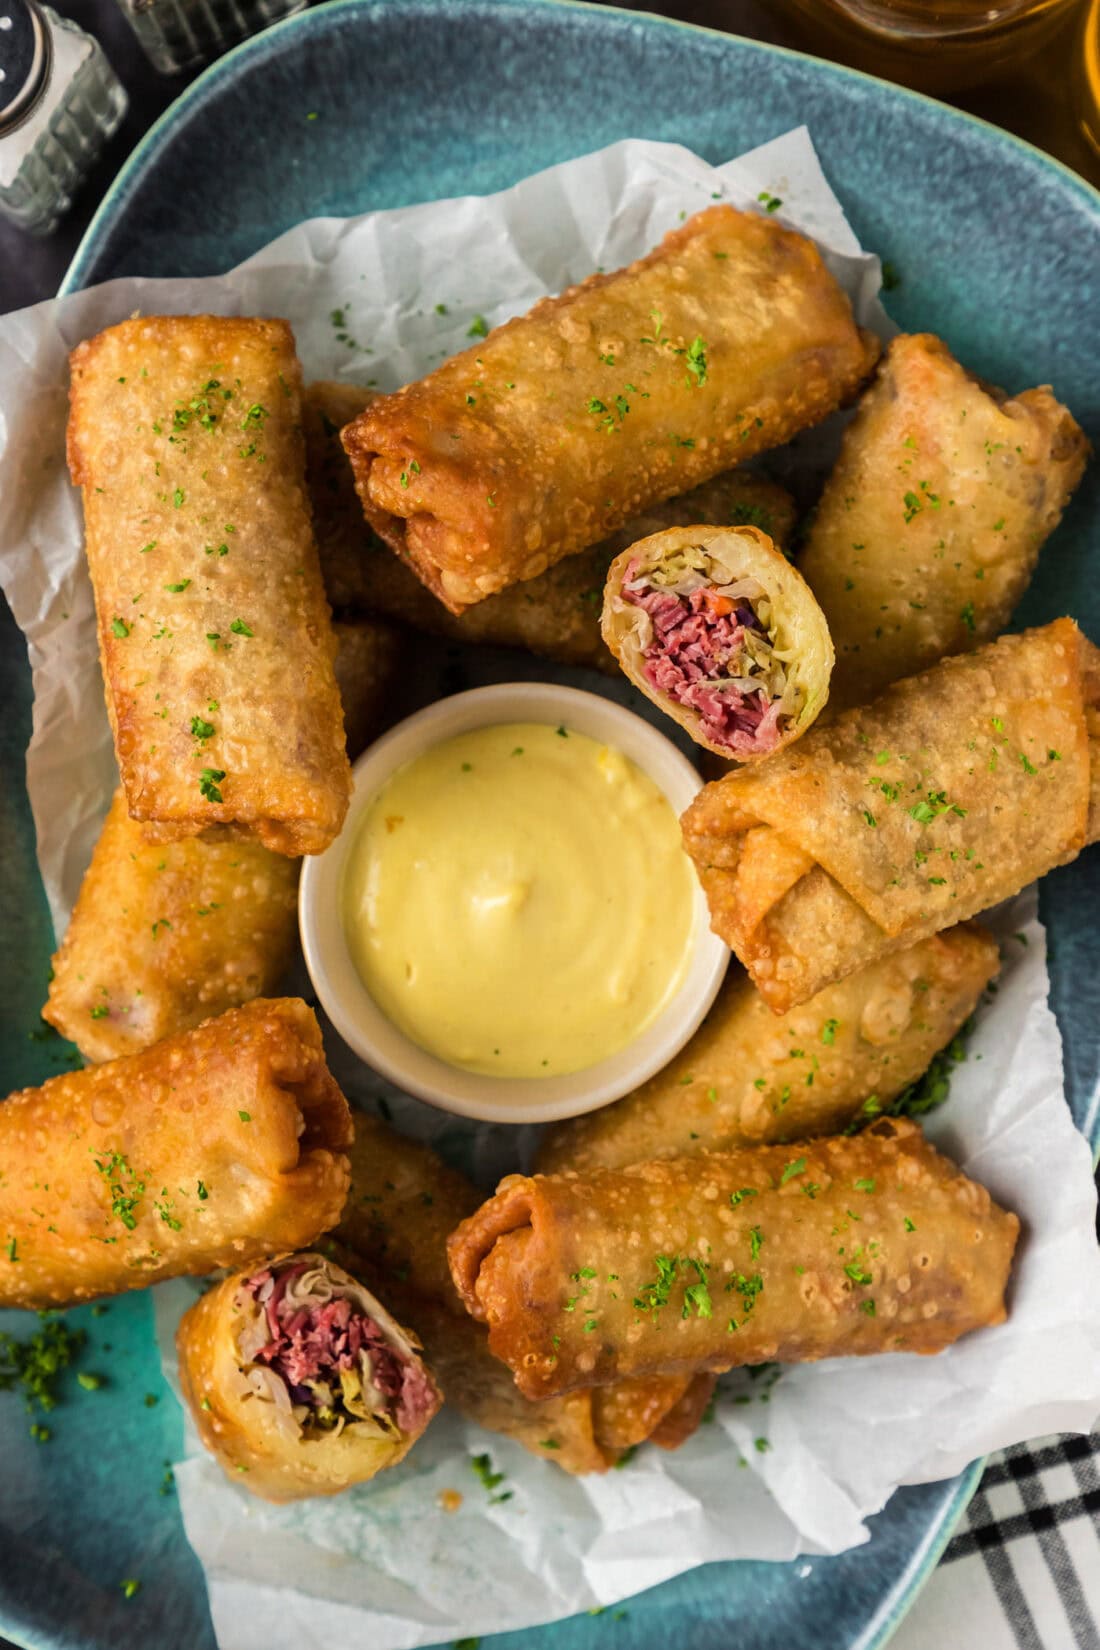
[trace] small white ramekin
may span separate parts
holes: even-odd
[[[340,892],[345,863],[364,813],[392,774],[431,746],[476,728],[520,721],[563,725],[623,752],[657,784],[680,815],[701,786],[697,772],[673,744],[646,721],[603,696],[546,683],[520,682],[484,687],[441,700],[403,721],[377,742],[355,763],[353,796],[341,837],[322,855],[305,859],[300,885],[299,918],[305,961],[322,1006],[343,1038],[361,1058],[400,1089],[452,1113],[479,1120],[519,1124],[553,1121],[593,1110],[628,1093],[666,1065],[694,1033],[714,999],[729,963],[729,950],[710,930],[705,898],[696,887],[691,955],[682,985],[654,1022],[631,1044],[594,1065],[572,1073],[533,1078],[496,1078],[453,1067],[415,1044],[378,1007],[358,973],[347,944],[340,911]]]

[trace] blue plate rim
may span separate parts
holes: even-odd
[[[728,50],[807,63],[826,79],[864,87],[930,111],[956,130],[984,141],[1038,172],[1053,173],[1085,207],[1100,216],[1100,191],[1062,162],[1014,134],[920,92],[795,49],[749,39],[699,24],[590,0],[480,0],[484,7],[529,12],[567,9],[607,19],[628,19],[652,31],[677,30],[723,42]],[[326,26],[333,13],[376,11],[376,0],[328,0],[267,27],[213,62],[185,88],[141,138],[119,168],[88,225],[59,286],[57,297],[66,297],[83,290],[103,232],[126,205],[126,199],[158,157],[178,122],[216,95],[223,80],[235,78],[243,63],[262,59],[281,49],[282,39],[291,30]],[[956,1490],[889,1593],[850,1650],[883,1650],[937,1565],[980,1482],[987,1458],[976,1459],[960,1474]],[[387,0],[392,9],[433,10],[441,0]],[[0,1599],[0,1629],[29,1650],[38,1650],[30,1641],[18,1640]],[[1090,1142],[1095,1160],[1100,1157],[1100,1129]]]
[[[603,18],[628,19],[654,30],[674,29],[725,43],[730,49],[809,64],[829,79],[865,86],[931,110],[963,131],[981,133],[988,142],[1013,153],[1038,171],[1050,171],[1100,215],[1100,191],[1066,165],[1025,140],[977,116],[956,109],[928,95],[805,52],[730,34],[702,25],[590,0],[483,0],[481,4],[525,12],[569,9]],[[174,100],[136,144],[115,175],[87,227],[57,290],[60,298],[84,289],[88,265],[102,231],[125,203],[125,197],[154,162],[177,120],[213,96],[223,78],[233,78],[242,62],[272,54],[288,31],[324,26],[317,20],[347,11],[371,12],[376,0],[327,0],[274,24],[241,43],[206,67]],[[390,0],[390,5],[402,9],[432,9],[437,0]]]

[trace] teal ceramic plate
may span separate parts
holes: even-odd
[[[501,188],[534,171],[629,135],[679,141],[717,163],[805,121],[861,241],[891,261],[901,278],[888,303],[902,327],[939,331],[973,370],[1013,388],[1051,381],[1096,441],[1100,436],[1100,386],[1088,348],[1100,318],[1100,200],[1076,178],[1015,141],[930,102],[826,64],[647,16],[532,0],[339,0],[273,29],[210,68],[167,113],[131,157],[90,228],[66,280],[70,291],[119,274],[166,275],[220,273],[299,220]],[[90,1333],[84,1368],[110,1370],[110,1386],[59,1406],[48,1446],[33,1443],[18,1399],[0,1395],[0,1632],[35,1650],[115,1650],[122,1641],[170,1650],[212,1650],[202,1576],[186,1545],[173,1496],[159,1494],[165,1462],[180,1449],[181,1420],[159,1374],[148,1298],[132,1295],[94,1319],[87,1308],[69,1316]],[[901,1490],[872,1522],[869,1546],[813,1564],[712,1564],[632,1600],[623,1620],[609,1612],[491,1641],[502,1650],[651,1650],[672,1640],[700,1650],[781,1650],[811,1642],[820,1650],[866,1650],[882,1644],[939,1554],[977,1479],[975,1469],[943,1484]],[[0,1074],[7,1089],[49,1075],[65,1052],[34,1041],[52,937],[34,862],[30,816],[19,779],[29,729],[30,687],[23,642],[6,615],[0,625],[0,749],[7,777],[0,803]],[[1052,991],[1066,1046],[1068,1095],[1078,1125],[1095,1139],[1100,1035],[1100,939],[1087,913],[1100,908],[1100,865],[1095,854],[1046,879],[1042,904],[1053,938]],[[1021,618],[1038,622],[1068,609],[1100,640],[1098,485],[1094,474],[1049,548]],[[0,1314],[0,1327],[26,1332],[26,1318]],[[142,1591],[126,1601],[118,1585],[140,1577]]]

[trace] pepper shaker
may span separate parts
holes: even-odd
[[[104,143],[117,128],[127,108],[127,97],[97,41],[76,25],[35,0],[0,0],[0,212],[28,231],[43,234],[50,232],[71,204],[73,194]]]
[[[142,47],[157,70],[165,74],[176,73],[209,60],[272,23],[304,10],[309,0],[117,0]]]

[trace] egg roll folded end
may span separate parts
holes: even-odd
[[[413,1337],[361,1283],[331,1259],[316,1253],[289,1253],[214,1285],[182,1318],[176,1336],[181,1388],[203,1443],[233,1481],[262,1498],[276,1502],[337,1493],[397,1464],[415,1444],[442,1405],[442,1394]]]
[[[979,913],[1077,855],[1094,834],[1093,805],[1100,748],[1097,738],[1097,648],[1065,617],[950,659],[892,686],[868,706],[849,709],[767,764],[730,774],[704,787],[682,817],[684,844],[701,877],[715,931],[730,944],[776,1013],[784,1013],[836,981],[879,958]]]
[[[826,703],[834,650],[823,614],[807,584],[765,533],[749,525],[723,528],[696,524],[659,532],[623,550],[609,568],[601,623],[605,640],[632,683],[711,752],[745,763],[756,761],[788,745],[810,726]]]

